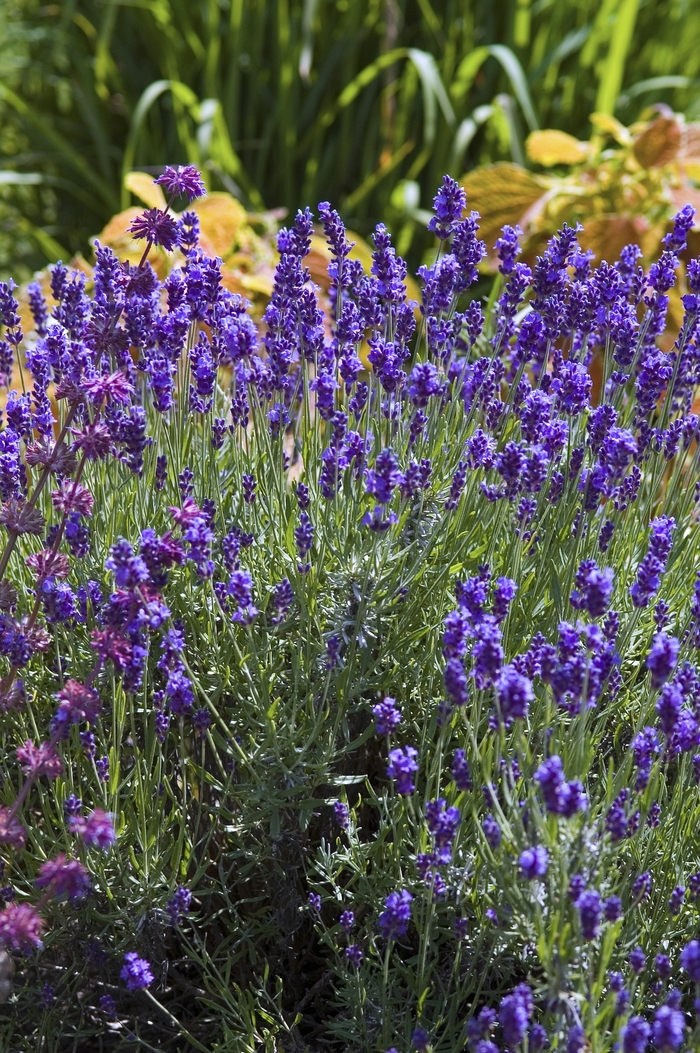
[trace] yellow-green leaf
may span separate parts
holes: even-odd
[[[517,224],[525,214],[543,195],[545,183],[522,167],[511,163],[500,163],[476,169],[467,174],[461,181],[467,195],[468,208],[477,210],[481,215],[480,234],[491,252],[504,224]]]
[[[540,131],[534,131],[528,137],[525,144],[527,154],[530,160],[545,167],[549,167],[559,164],[573,165],[582,162],[586,158],[589,148],[588,144],[580,141],[567,133],[554,129],[547,129]]]
[[[143,172],[131,171],[124,176],[124,185],[127,190],[150,208],[165,210],[167,204],[161,186],[153,182],[152,177]]]

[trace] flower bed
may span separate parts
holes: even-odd
[[[406,296],[406,271],[382,225],[375,230],[371,274],[352,258],[339,216],[325,203],[318,208],[332,258],[329,268],[330,335],[304,264],[315,228],[308,210],[278,235],[279,262],[261,336],[240,297],[222,287],[220,262],[197,249],[197,216],[172,214],[173,203],[203,191],[196,170],[165,170],[166,206],[133,218],[142,258],[127,264],[98,244],[92,281],[59,265],[51,273],[51,300],[31,289],[34,331],[24,337],[10,286],[1,289],[2,369],[9,379],[19,348],[23,388],[7,398],[0,463],[5,549],[0,559],[3,901],[0,938],[17,960],[12,999],[0,1018],[5,1034],[102,1048],[166,1048],[180,1036],[192,1049],[512,1050],[676,1050],[697,1045],[694,998],[700,977],[698,840],[700,587],[697,583],[698,418],[690,412],[698,375],[700,262],[688,263],[683,325],[670,353],[656,347],[694,212],[681,210],[659,260],[644,274],[634,245],[595,271],[569,227],[552,239],[532,269],[519,262],[517,236],[507,227],[498,243],[500,274],[487,306],[468,299],[485,251],[461,189],[447,177],[435,198],[436,264],[423,269],[419,317]],[[148,263],[156,246],[184,253],[162,282]],[[592,356],[601,358],[602,395],[592,404]],[[370,371],[358,354],[368,340]]]

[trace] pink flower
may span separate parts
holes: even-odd
[[[79,835],[87,847],[96,847],[106,852],[116,841],[116,835],[113,824],[113,815],[96,808],[87,818],[80,816],[74,817],[70,822],[71,831]]]
[[[89,516],[93,507],[94,500],[91,492],[78,483],[69,480],[63,482],[60,489],[52,491],[51,495],[55,508],[60,512],[64,513],[77,512],[84,516]]]
[[[50,549],[44,549],[27,557],[26,562],[29,568],[36,573],[39,583],[41,583],[49,577],[64,578],[70,573],[70,567],[68,558],[65,554],[54,552]]]
[[[82,386],[91,403],[95,405],[101,405],[103,401],[109,399],[114,402],[121,403],[127,403],[134,390],[133,386],[125,374],[118,371],[109,375],[100,375],[83,382]]]
[[[0,942],[10,949],[18,952],[29,953],[33,950],[43,946],[40,935],[45,923],[33,907],[28,904],[10,902],[0,913]]]
[[[176,523],[183,528],[191,525],[197,520],[202,518],[202,513],[199,507],[191,497],[186,497],[181,509],[171,505],[168,509]]]
[[[88,424],[81,430],[71,429],[75,437],[74,444],[74,449],[82,449],[89,460],[103,459],[111,449],[112,443],[110,432],[107,426],[98,421],[92,424]]]
[[[102,661],[110,659],[120,671],[130,663],[133,650],[132,644],[122,633],[111,627],[104,630],[93,630],[91,637],[91,647],[95,650]]]
[[[63,769],[62,761],[55,748],[51,742],[42,742],[36,747],[31,739],[17,749],[16,753],[25,773],[35,778],[45,775],[52,779],[58,778]]]
[[[59,705],[55,719],[62,724],[80,723],[84,721],[94,724],[101,709],[101,705],[98,693],[92,689],[71,678],[57,694]]]
[[[27,835],[26,830],[19,821],[16,816],[11,816],[11,809],[3,806],[0,810],[0,843],[5,843],[17,848],[21,848],[25,846]]]
[[[68,860],[64,854],[60,854],[55,859],[46,861],[40,868],[39,875],[36,881],[37,888],[49,888],[58,901],[65,899],[73,902],[83,898],[90,891],[91,885],[90,879],[86,870],[78,860]]]

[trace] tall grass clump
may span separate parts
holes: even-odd
[[[234,189],[251,211],[283,206],[291,210],[329,196],[354,230],[367,234],[381,217],[418,263],[428,245],[421,216],[445,170],[458,177],[475,165],[507,159],[523,163],[525,137],[539,127],[554,127],[587,140],[591,112],[616,113],[629,124],[648,103],[663,103],[697,117],[700,13],[688,0],[670,0],[662,7],[630,0],[578,0],[574,3],[472,0],[339,0],[229,0],[225,2],[78,0],[56,5],[37,0],[0,0],[4,30],[0,45],[0,152],[5,179],[22,180],[0,189],[22,221],[22,243],[13,250],[29,268],[82,250],[118,209],[125,206],[122,176],[133,167],[163,166],[174,159],[200,165],[210,189]]]
[[[0,557],[2,941],[0,1033],[7,1048],[102,1049],[441,1051],[672,1051],[698,1048],[699,944],[700,612],[697,527],[699,420],[692,407],[699,376],[700,260],[688,263],[683,323],[670,353],[657,347],[694,210],[679,211],[660,258],[645,274],[634,244],[596,269],[565,226],[531,267],[519,262],[517,230],[506,227],[498,243],[500,274],[488,304],[469,299],[485,249],[460,187],[446,176],[434,200],[435,263],[422,269],[422,304],[406,301],[406,269],[382,224],[375,229],[371,274],[352,259],[340,216],[325,202],[318,213],[332,252],[330,296],[321,302],[304,266],[315,221],[306,209],[279,236],[280,261],[262,331],[220,281],[220,263],[198,249],[196,214],[172,218],[171,205],[204,190],[196,170],[186,166],[161,176],[169,208],[147,210],[131,227],[145,247],[139,265],[127,265],[97,244],[93,282],[56,264],[48,302],[35,285],[27,291],[34,329],[25,336],[11,285],[0,286],[5,381],[20,367],[21,385],[8,393],[0,444],[4,548]],[[164,283],[148,264],[153,245],[182,253]],[[589,366],[601,359],[602,390],[593,392]]]

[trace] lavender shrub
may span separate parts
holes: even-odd
[[[196,170],[185,167],[161,176],[169,209],[146,211],[131,228],[145,246],[139,266],[128,266],[97,244],[94,279],[54,266],[50,301],[31,289],[34,330],[24,335],[11,285],[0,287],[0,366],[7,385],[19,363],[23,388],[9,393],[0,440],[0,486],[5,542],[0,558],[2,941],[5,1042],[46,1040],[46,1048],[165,1048],[180,1038],[197,1050],[315,1049],[472,1051],[675,1051],[700,1045],[700,844],[696,831],[700,799],[700,579],[697,572],[700,422],[691,407],[700,376],[700,260],[688,263],[683,322],[671,352],[658,347],[693,213],[681,210],[659,261],[644,273],[634,246],[595,270],[566,226],[531,267],[519,262],[517,232],[507,228],[498,244],[501,272],[488,305],[469,299],[485,249],[460,187],[447,177],[435,198],[436,262],[421,269],[422,304],[407,302],[406,269],[383,226],[376,227],[371,274],[354,259],[339,216],[324,202],[318,212],[332,253],[330,309],[324,314],[304,263],[315,227],[308,209],[279,235],[280,260],[261,336],[240,298],[222,288],[220,263],[198,249],[196,221],[170,213],[174,201],[204,192]],[[147,262],[152,245],[181,250],[164,282]],[[602,361],[602,393],[593,397],[590,365]]]

